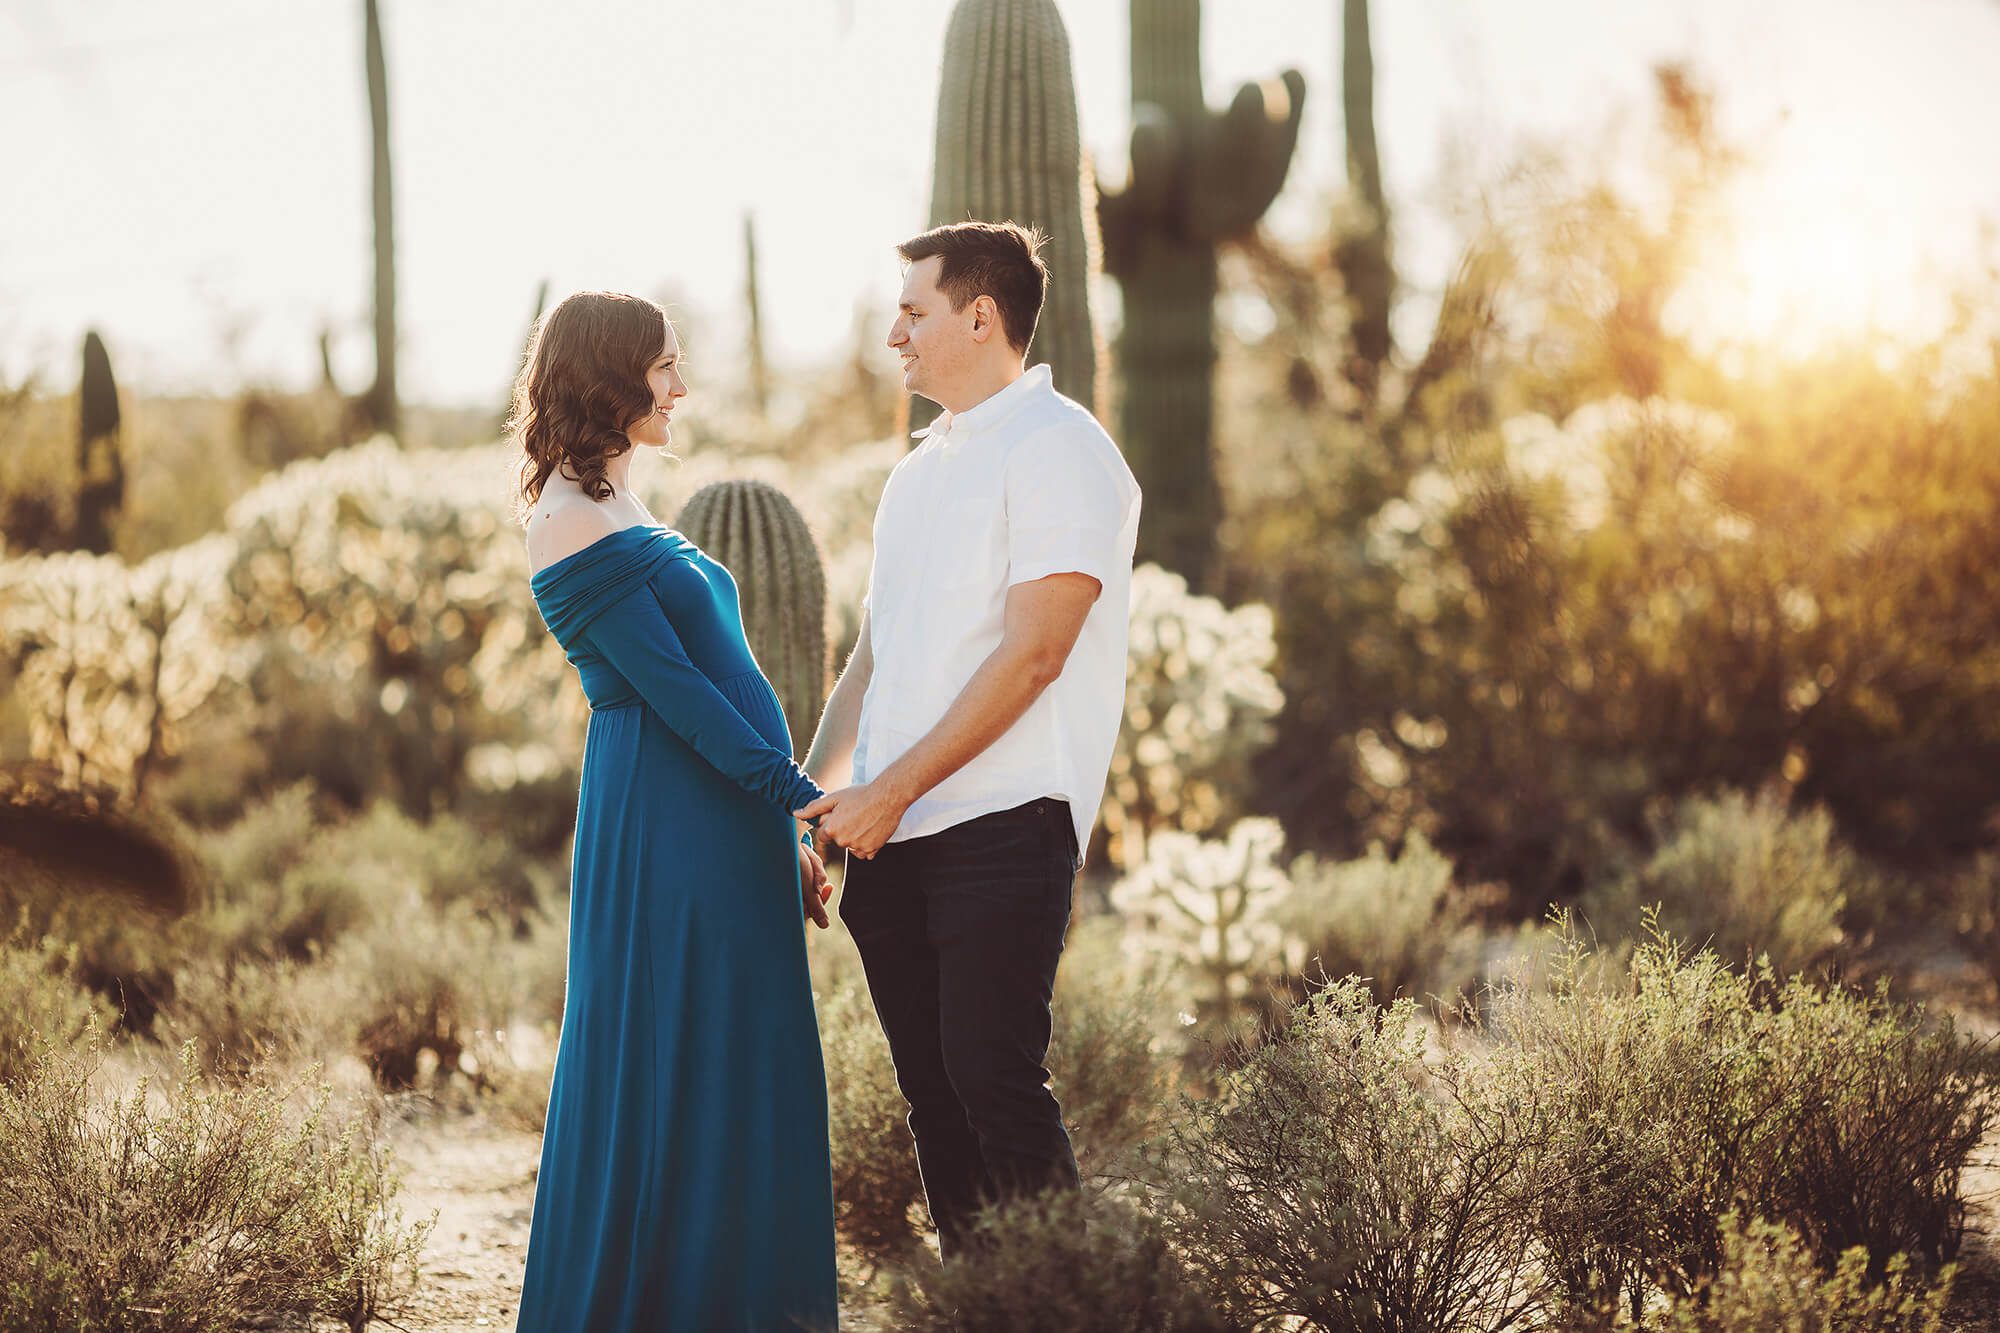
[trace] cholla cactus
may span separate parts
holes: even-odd
[[[809,746],[827,691],[825,613],[826,583],[817,545],[803,517],[783,492],[766,482],[740,479],[713,483],[692,495],[675,521],[676,528],[731,571],[738,584],[744,631],[754,656],[782,702],[796,753],[802,756]]]
[[[572,768],[584,710],[578,691],[559,688],[567,668],[532,607],[525,550],[505,517],[504,458],[489,450],[402,451],[380,436],[368,444],[290,467],[243,497],[229,513],[238,552],[229,569],[228,629],[251,654],[244,676],[253,728],[268,740],[286,739],[287,759],[350,800],[392,792],[415,814],[451,798],[466,777],[465,762],[475,746],[556,739]],[[501,774],[507,766],[487,763],[481,771]]]
[[[1146,861],[1112,889],[1112,904],[1134,928],[1128,937],[1139,951],[1193,967],[1209,984],[1207,999],[1226,1010],[1249,993],[1254,979],[1285,968],[1285,938],[1277,917],[1289,894],[1290,882],[1277,861],[1285,839],[1276,820],[1255,816],[1238,821],[1221,842],[1179,833],[1161,833],[1150,842]]]
[[[1210,831],[1236,812],[1235,795],[1247,783],[1249,762],[1270,738],[1269,721],[1284,704],[1270,669],[1276,653],[1270,608],[1254,603],[1230,610],[1213,598],[1189,594],[1185,578],[1146,564],[1133,572],[1126,714],[1114,751],[1104,811],[1113,861],[1129,867],[1145,857],[1147,837],[1162,828],[1197,833]]]
[[[16,665],[16,687],[27,706],[30,753],[54,766],[65,786],[104,785],[139,797],[153,764],[176,751],[186,722],[234,669],[235,661],[214,633],[233,543],[219,534],[128,567],[118,557],[70,553],[0,563],[0,657]]]

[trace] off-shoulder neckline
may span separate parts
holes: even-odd
[[[607,543],[633,532],[674,531],[665,523],[638,523],[616,529],[596,539],[575,551],[554,561],[531,574],[530,581],[531,587],[542,583],[563,568]]]

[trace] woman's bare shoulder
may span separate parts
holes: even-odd
[[[615,517],[594,502],[578,497],[537,504],[528,517],[525,536],[531,570],[538,571],[582,550],[616,531],[622,526]]]

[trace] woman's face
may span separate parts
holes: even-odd
[[[627,427],[626,434],[633,444],[665,449],[671,442],[669,418],[676,401],[687,394],[688,388],[680,374],[680,350],[675,332],[669,323],[662,349],[647,369],[647,381],[655,408],[648,416]]]

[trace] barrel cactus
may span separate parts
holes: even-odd
[[[1206,585],[1222,511],[1211,448],[1217,246],[1251,232],[1283,185],[1296,143],[1304,93],[1304,78],[1295,70],[1283,74],[1280,87],[1246,84],[1223,114],[1210,113],[1203,99],[1199,52],[1200,0],[1131,0],[1133,125],[1130,182],[1123,192],[1103,194],[1099,206],[1105,267],[1123,286],[1124,320],[1117,350],[1124,382],[1121,441],[1147,497],[1137,555],[1183,573],[1198,590]]]
[[[98,333],[89,330],[84,341],[79,399],[78,490],[73,544],[79,549],[105,554],[112,549],[111,522],[124,501],[124,473],[118,440],[121,418],[116,386],[107,349]]]
[[[969,220],[1012,221],[1041,229],[1050,239],[1043,255],[1051,273],[1048,294],[1028,356],[1028,364],[1048,363],[1057,390],[1096,410],[1102,356],[1090,308],[1090,279],[1096,263],[1095,187],[1082,156],[1068,36],[1054,0],[959,0],[946,32],[938,106],[930,226]],[[936,408],[927,403],[913,406],[913,420],[926,421]]]
[[[778,694],[798,757],[808,749],[827,693],[827,651],[825,627],[825,580],[818,548],[802,515],[784,493],[766,482],[740,479],[714,482],[690,496],[674,522],[677,529],[732,572],[738,583],[744,630],[753,655]]]

